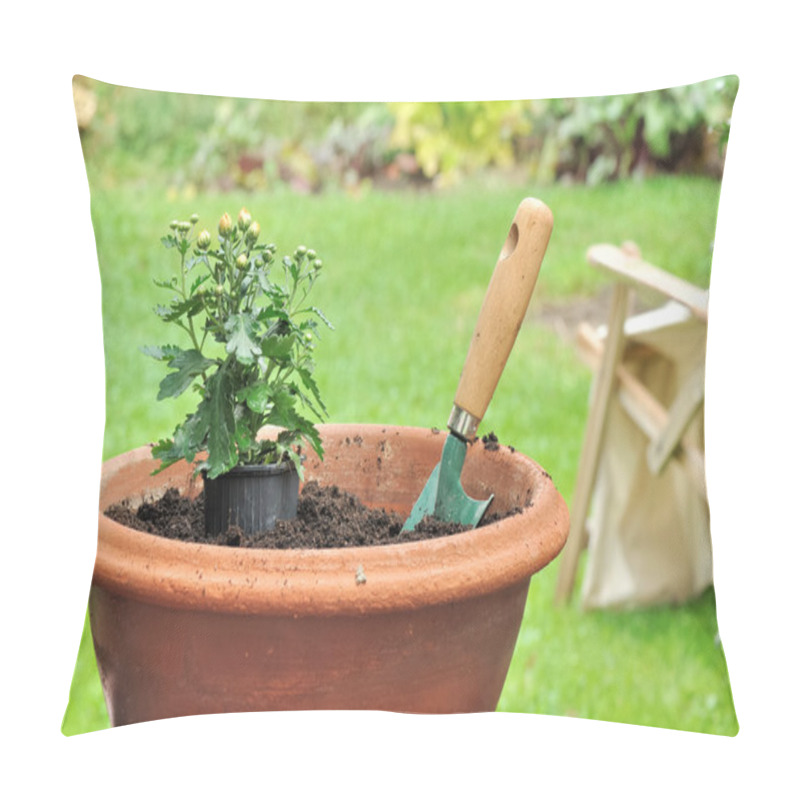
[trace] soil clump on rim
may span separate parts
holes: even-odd
[[[247,534],[234,525],[223,533],[206,535],[204,521],[204,497],[202,492],[194,499],[180,495],[177,489],[171,488],[159,499],[143,503],[135,509],[129,501],[123,501],[107,508],[104,513],[109,518],[127,527],[171,539],[195,543],[237,547],[280,549],[318,549],[398,544],[446,536],[468,530],[467,526],[426,517],[411,531],[402,531],[405,518],[397,513],[367,507],[354,495],[336,486],[323,486],[311,480],[304,487],[298,499],[297,517],[292,520],[279,520],[273,530]],[[503,514],[487,513],[477,527],[481,527],[521,512],[522,508],[516,507]],[[482,443],[490,449],[499,447],[495,436],[491,433]]]

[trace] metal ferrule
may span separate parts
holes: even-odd
[[[471,441],[475,438],[480,419],[455,404],[454,403],[448,422],[447,427],[453,434],[466,441]]]

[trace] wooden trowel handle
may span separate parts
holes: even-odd
[[[526,313],[549,240],[553,224],[552,212],[544,203],[534,198],[526,198],[519,205],[486,292],[454,399],[456,406],[472,417],[473,427],[482,419],[493,395]]]

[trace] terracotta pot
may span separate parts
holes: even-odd
[[[546,566],[565,545],[569,513],[548,475],[533,461],[504,447],[492,452],[479,442],[470,446],[461,479],[467,491],[477,498],[495,492],[494,511],[529,504],[522,513],[491,525],[448,537],[410,544],[324,550],[259,550],[189,544],[134,531],[100,515],[98,551],[90,598],[91,627],[109,716],[113,725],[186,715],[259,710],[364,709],[430,713],[488,711],[496,708],[516,642],[531,575]],[[359,496],[365,504],[407,514],[439,458],[445,434],[425,429],[367,425],[321,425],[326,454],[324,464],[309,453],[305,478],[338,486]],[[149,448],[141,448],[108,461],[103,468],[100,509],[121,500],[154,497],[172,485],[192,494],[200,488],[183,462],[153,477]]]

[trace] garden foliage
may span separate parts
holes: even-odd
[[[326,103],[247,100],[148,92],[92,83],[98,96],[93,118],[82,125],[82,142],[88,155],[124,175],[126,164],[105,161],[149,154],[140,160],[148,168],[171,173],[173,183],[184,187],[263,190],[283,184],[302,192],[315,192],[332,185],[353,189],[365,184],[417,183],[447,185],[486,167],[514,171],[541,184],[563,181],[593,184],[639,174],[668,173],[702,173],[720,177],[738,78],[730,76],[693,84],[640,93],[563,99],[440,102],[362,103]],[[175,117],[186,120],[178,136],[167,135],[164,124]],[[86,81],[76,84],[85,100]]]

